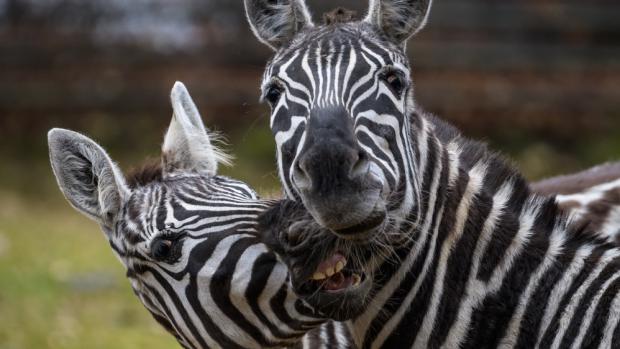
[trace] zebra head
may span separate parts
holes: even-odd
[[[323,322],[312,316],[314,312],[294,294],[289,284],[289,271],[260,240],[256,233],[257,216],[268,207],[268,203],[259,201],[254,191],[244,183],[217,175],[218,163],[226,161],[226,157],[213,145],[191,98],[182,84],[177,83],[172,91],[173,118],[163,143],[162,164],[142,171],[126,179],[104,150],[92,140],[76,132],[54,128],[49,133],[49,144],[52,167],[62,192],[74,208],[99,223],[114,252],[126,268],[133,290],[150,313],[186,348],[263,348],[280,347],[296,341],[307,331]]]
[[[409,65],[405,52],[405,41],[424,26],[431,4],[431,0],[372,0],[367,17],[358,22],[338,22],[317,26],[312,21],[303,0],[245,0],[246,12],[251,27],[258,38],[276,51],[265,71],[262,83],[262,97],[272,107],[270,123],[277,145],[278,171],[287,196],[302,202],[318,223],[334,232],[341,238],[352,240],[366,240],[384,229],[391,218],[403,218],[417,206],[416,182],[410,144],[410,114],[414,107]]]

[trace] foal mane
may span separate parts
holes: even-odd
[[[160,159],[156,158],[151,158],[146,160],[140,165],[131,169],[126,176],[127,185],[132,189],[134,189],[145,186],[151,183],[159,183],[163,181],[163,167]]]

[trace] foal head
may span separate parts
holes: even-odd
[[[172,91],[173,117],[163,145],[161,165],[134,175],[128,181],[102,148],[92,140],[76,132],[54,128],[49,133],[50,156],[53,170],[63,194],[74,208],[99,223],[114,252],[126,268],[128,277],[135,293],[157,321],[176,337],[180,344],[188,348],[238,347],[249,348],[279,347],[295,341],[309,329],[320,323],[315,317],[303,315],[313,313],[291,290],[288,270],[259,239],[256,228],[257,216],[266,209],[267,203],[258,201],[255,192],[246,184],[217,174],[218,163],[226,161],[226,157],[214,145],[201,120],[196,107],[182,84],[177,83]]]

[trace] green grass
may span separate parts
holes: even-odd
[[[96,224],[81,216],[60,199],[60,194],[48,202],[26,202],[11,193],[0,192],[0,302],[0,349],[59,348],[174,348],[179,347],[173,338],[157,325],[133,294],[124,274],[124,269],[112,252]]]

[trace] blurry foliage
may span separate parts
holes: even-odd
[[[257,103],[259,82],[270,51],[256,41],[245,23],[241,0],[0,0],[0,217],[0,332],[0,348],[175,348],[173,338],[158,328],[130,291],[130,287],[98,228],[69,207],[56,187],[47,158],[46,133],[52,126],[75,129],[96,139],[125,170],[140,163],[145,157],[158,157],[160,144],[171,115],[168,93],[175,80],[185,81],[208,126],[225,134],[236,159],[234,167],[220,169],[222,173],[246,181],[265,195],[279,194],[273,138],[268,128],[268,109]],[[492,148],[507,152],[531,179],[582,169],[593,164],[620,158],[620,2],[608,0],[509,0],[492,2],[480,0],[435,0],[428,27],[407,45],[412,61],[417,103],[463,129],[468,136],[489,141]],[[347,6],[363,14],[367,2],[356,0],[308,0],[318,22],[321,13],[335,6]]]

